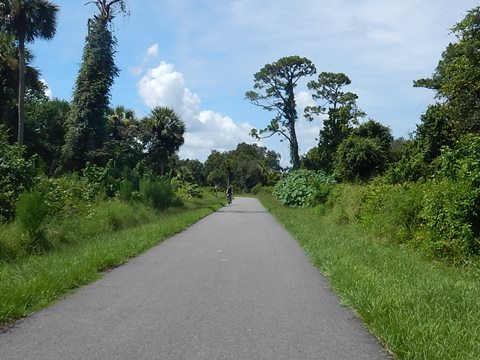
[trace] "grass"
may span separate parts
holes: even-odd
[[[331,285],[340,297],[343,304],[352,308],[363,320],[372,333],[381,340],[384,345],[400,359],[478,359],[480,348],[480,270],[478,264],[462,268],[448,266],[443,263],[430,261],[416,252],[410,247],[397,245],[380,240],[356,224],[339,225],[329,212],[298,208],[286,208],[269,195],[260,195],[259,199],[301,244],[313,262],[330,281]]]
[[[18,259],[17,261],[0,263],[0,325],[6,326],[14,321],[50,304],[66,293],[78,287],[91,282],[99,277],[102,271],[119,265],[159,243],[166,238],[182,230],[219,208],[223,205],[223,199],[209,197],[202,199],[185,201],[185,206],[160,212],[150,222],[119,230],[122,220],[115,220],[110,230],[100,227],[100,234],[96,236],[85,236],[82,241],[76,241],[47,253]],[[80,222],[71,221],[78,224],[78,233],[91,234],[93,226],[86,218],[83,229]]]

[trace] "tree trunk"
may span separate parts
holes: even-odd
[[[289,144],[290,142],[290,149],[291,161],[293,170],[299,169],[300,165],[299,153],[298,142],[296,134],[295,124],[297,120],[297,115],[295,99],[294,94],[294,84],[290,81],[287,87],[287,93],[288,97],[287,102],[285,108],[286,117],[288,122],[288,127],[290,135]]]
[[[295,122],[290,123],[290,150],[292,166],[293,170],[296,170],[300,168],[299,150],[295,127]]]
[[[25,117],[24,110],[25,88],[25,43],[23,38],[19,38],[19,80],[18,103],[18,145],[23,145],[24,141],[24,129]]]

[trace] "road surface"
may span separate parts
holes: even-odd
[[[46,360],[95,359],[110,360],[167,359],[177,360],[256,359],[288,360],[329,359],[388,359],[386,352],[349,309],[339,305],[339,300],[330,290],[327,282],[311,264],[297,243],[255,199],[236,198],[231,206],[225,207],[125,265],[106,274],[99,281],[84,287],[53,305],[21,321],[5,333],[0,333],[0,360]]]

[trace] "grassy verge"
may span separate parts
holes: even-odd
[[[372,332],[400,359],[478,359],[480,344],[480,266],[472,266],[468,268],[457,268],[426,260],[409,247],[404,247],[379,240],[357,225],[352,224],[340,225],[328,214],[324,215],[314,209],[286,208],[269,195],[259,195],[259,199],[301,244],[313,262],[330,280],[331,285],[341,298],[343,304],[354,309]]]
[[[121,264],[159,243],[166,238],[184,229],[222,206],[223,199],[208,197],[206,199],[186,201],[184,207],[165,211],[157,214],[156,218],[148,223],[110,233],[105,233],[87,238],[83,241],[72,244],[45,254],[29,257],[14,262],[0,263],[0,325],[6,326],[13,321],[46,306],[70,290],[90,282],[98,278],[101,271]]]

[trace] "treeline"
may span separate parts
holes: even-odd
[[[295,123],[298,118],[293,92],[299,77],[314,75],[316,69],[307,58],[288,57],[267,65],[255,75],[255,90],[246,94],[247,99],[266,110],[274,111],[278,114],[266,128],[251,133],[260,138],[278,133],[290,143],[293,169],[306,169],[291,173],[276,186],[274,194],[285,204],[293,206],[308,206],[317,205],[336,213],[338,222],[359,222],[388,240],[399,243],[409,243],[438,259],[446,259],[454,263],[469,262],[480,254],[480,66],[480,6],[468,11],[465,18],[451,29],[457,40],[446,48],[431,78],[414,81],[414,86],[432,89],[436,96],[436,102],[428,107],[411,138],[394,140],[388,128],[373,120],[360,121],[365,115],[356,105],[357,95],[342,89],[351,82],[345,74],[321,72],[317,80],[308,83],[308,88],[314,91],[313,98],[322,104],[305,109],[306,118],[314,121],[316,114],[325,117],[319,136],[319,144],[302,158],[298,156],[295,133]]]

